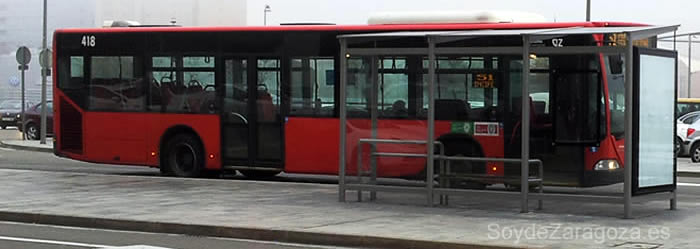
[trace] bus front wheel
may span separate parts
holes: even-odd
[[[164,156],[161,167],[161,173],[165,175],[170,175],[178,177],[197,177],[201,175],[204,163],[203,149],[201,144],[195,136],[190,134],[179,134],[169,139],[165,146],[163,156]]]

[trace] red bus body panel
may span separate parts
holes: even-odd
[[[86,112],[79,109],[83,117],[83,154],[77,154],[66,152],[62,152],[71,158],[91,162],[132,165],[159,166],[159,155],[161,138],[169,128],[180,126],[190,127],[202,139],[206,160],[206,169],[220,169],[221,165],[220,155],[221,151],[220,117],[216,115],[144,113]],[[54,92],[55,97],[66,100],[77,109],[77,105],[71,104],[69,99],[58,90]],[[59,118],[54,118],[55,131],[60,131],[60,123]],[[56,139],[57,148],[61,148],[60,143],[61,139]],[[60,108],[60,101],[54,104],[55,108]]]
[[[339,159],[339,119],[307,118],[294,118],[290,117],[285,125],[285,172],[294,173],[337,174]],[[423,120],[379,120],[377,138],[382,139],[427,140],[427,122]],[[379,157],[378,162],[378,175],[384,177],[416,176],[425,169],[426,159],[387,157]],[[371,138],[371,121],[364,119],[349,119],[347,124],[346,159],[348,174],[355,174],[357,170],[357,146],[359,138]],[[504,141],[503,130],[499,129],[498,136],[473,136],[482,145],[486,157],[503,158]],[[384,152],[392,152],[426,154],[426,147],[422,145],[396,145],[382,144],[377,146],[377,151]],[[452,121],[436,121],[435,130],[436,139],[450,132]],[[369,167],[369,145],[363,145],[363,167]],[[497,171],[489,170],[491,174],[503,174],[502,167],[498,167]],[[500,166],[500,164],[494,164],[491,166]]]

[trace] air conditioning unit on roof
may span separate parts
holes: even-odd
[[[447,24],[470,23],[537,23],[546,22],[545,17],[539,14],[516,11],[428,11],[424,12],[381,12],[371,15],[368,20],[368,24],[373,25],[398,24]]]
[[[135,21],[123,20],[106,20],[108,21],[103,21],[103,28],[116,27],[125,27],[140,26],[140,23]]]

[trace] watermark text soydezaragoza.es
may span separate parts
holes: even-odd
[[[671,232],[669,227],[649,227],[645,228],[635,227],[618,227],[596,226],[568,226],[563,224],[554,223],[543,225],[534,224],[526,226],[502,226],[498,224],[488,224],[488,239],[495,240],[511,240],[516,244],[526,240],[588,240],[600,244],[610,241],[616,241],[623,240],[628,241],[651,240],[668,240],[671,236]]]

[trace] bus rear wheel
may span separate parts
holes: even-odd
[[[200,142],[194,135],[188,134],[178,134],[167,141],[162,155],[164,156],[161,167],[161,173],[165,175],[170,175],[178,177],[198,177],[202,174],[204,163],[203,149]]]
[[[473,141],[457,139],[453,139],[451,140],[447,140],[441,141],[445,147],[445,156],[470,157],[484,157],[483,153],[479,146]],[[481,162],[467,161],[455,161],[451,163],[450,169],[452,174],[461,175],[475,175],[484,174],[486,167],[485,163]],[[450,179],[450,187],[454,188],[473,189],[486,189],[487,184],[478,181],[470,180],[463,180],[458,177],[455,179]],[[435,167],[435,173],[439,175],[439,167]]]

